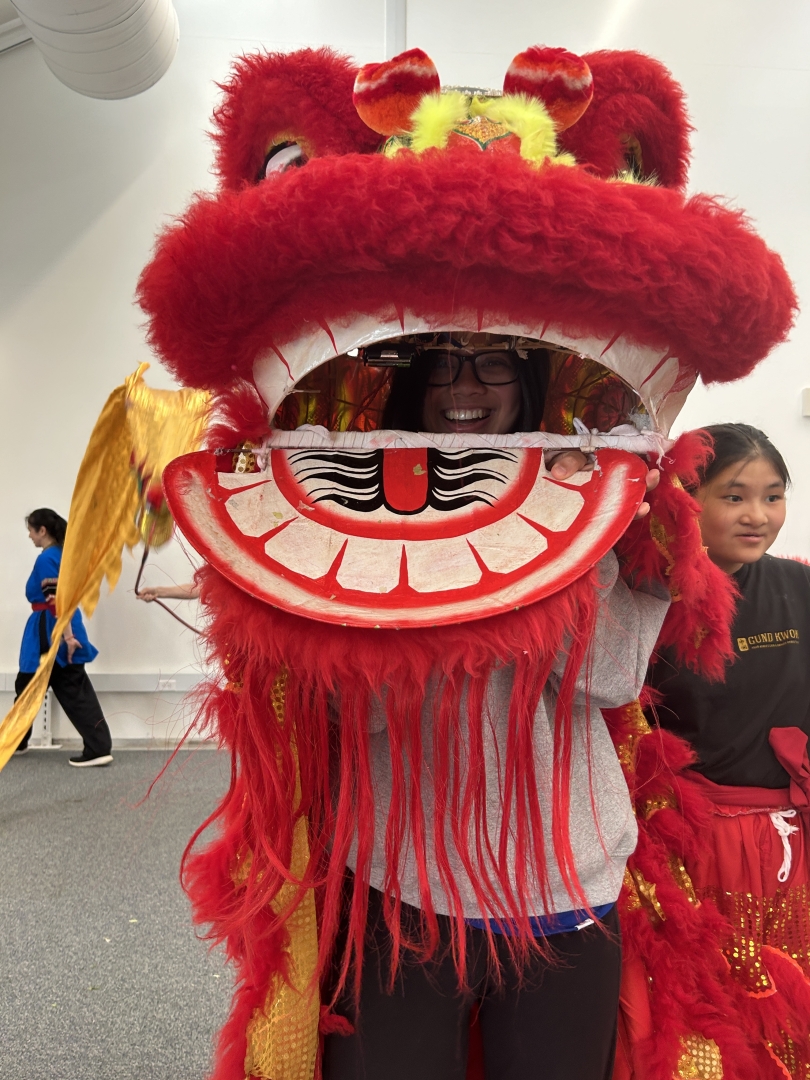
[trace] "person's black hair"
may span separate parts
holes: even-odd
[[[41,508],[33,511],[25,519],[26,524],[35,530],[44,527],[49,535],[60,548],[64,545],[67,526],[67,521],[51,509]]]
[[[739,423],[727,423],[708,426],[702,429],[711,437],[714,448],[714,456],[703,470],[699,471],[699,486],[709,483],[727,468],[735,464],[741,464],[761,457],[770,463],[786,487],[790,484],[790,475],[783,457],[764,432],[750,425]]]
[[[382,427],[388,430],[418,431],[422,429],[422,414],[431,366],[428,358],[417,358],[409,367],[396,369],[392,379],[390,394],[383,412]],[[527,360],[518,360],[518,378],[521,394],[521,408],[514,430],[531,432],[539,430],[543,415],[549,375],[548,354],[546,349],[531,349]]]

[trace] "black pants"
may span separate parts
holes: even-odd
[[[69,664],[63,667],[55,663],[52,670],[49,683],[58,702],[73,725],[82,737],[86,754],[93,757],[106,755],[111,752],[111,735],[92,684],[86,672],[84,664]],[[15,693],[17,698],[33,678],[35,673],[18,672],[15,682]],[[18,745],[25,747],[31,735],[31,727]]]
[[[532,960],[521,985],[501,938],[499,951],[504,980],[499,988],[488,972],[487,943],[483,931],[467,929],[469,995],[459,995],[453,958],[447,955],[427,966],[408,959],[401,964],[393,995],[383,992],[389,970],[390,938],[382,916],[381,894],[371,889],[359,1017],[348,996],[336,1009],[356,1022],[354,1036],[327,1035],[324,1051],[324,1080],[464,1080],[468,1053],[468,1034],[472,1007],[478,1003],[486,1080],[609,1080],[613,1069],[621,961],[618,917],[615,908],[604,918],[604,929],[597,926],[550,937],[556,961]],[[439,916],[444,943],[449,941],[449,919]]]

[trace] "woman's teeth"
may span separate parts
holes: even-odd
[[[485,418],[489,414],[489,410],[479,408],[475,409],[453,409],[445,410],[444,415],[447,420],[452,421],[465,421]]]

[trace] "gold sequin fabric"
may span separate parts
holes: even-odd
[[[797,1045],[786,1033],[778,1045],[772,1042],[766,1044],[769,1053],[783,1068],[789,1076],[795,1080],[810,1080],[810,1064]]]
[[[270,904],[277,915],[289,910],[285,923],[288,938],[286,971],[275,974],[268,988],[263,1008],[255,1010],[246,1030],[247,1049],[244,1068],[246,1077],[261,1080],[313,1080],[317,1055],[320,1000],[315,979],[318,949],[315,901],[313,889],[302,890],[294,881],[286,881]],[[309,848],[306,819],[300,816],[294,825],[290,872],[292,878],[300,880],[305,874],[309,861]],[[283,725],[285,718],[286,673],[282,672],[275,682],[270,700],[278,722]],[[249,873],[251,854],[245,852],[235,870],[235,885]],[[296,773],[295,802],[300,800],[300,779]]]
[[[720,1051],[716,1042],[696,1034],[692,1034],[681,1039],[683,1052],[679,1060],[676,1075],[676,1080],[723,1080],[724,1075]]]
[[[666,916],[656,894],[656,884],[648,881],[638,869],[628,866],[625,870],[623,881],[625,892],[624,903],[627,910],[631,911],[644,907],[652,918],[662,922],[666,920]]]
[[[771,991],[771,983],[761,956],[761,946],[766,945],[783,951],[799,964],[806,977],[810,978],[810,890],[806,884],[778,890],[772,897],[761,897],[748,893],[728,892],[715,889],[701,889],[701,895],[711,898],[734,927],[734,938],[725,953],[737,977],[753,992]]]
[[[476,116],[459,124],[453,129],[455,133],[478,143],[483,150],[493,141],[510,136],[512,132],[502,123],[493,121],[485,116]]]
[[[258,471],[258,467],[255,455],[252,451],[257,445],[249,441],[242,443],[240,449],[233,455],[232,462],[232,471],[237,474],[252,473]]]
[[[664,809],[673,808],[677,805],[673,792],[667,792],[649,798],[643,801],[640,808],[642,817],[647,820],[660,810]]]
[[[666,561],[667,565],[664,572],[666,576],[670,576],[675,566],[675,560],[670,549],[674,538],[667,533],[663,524],[655,514],[651,514],[649,527],[652,540],[656,548]],[[682,597],[676,587],[670,586],[671,597],[673,602],[679,601]]]
[[[695,906],[699,906],[700,902],[697,896],[692,880],[681,859],[678,855],[672,854],[669,860],[670,868],[673,878],[678,886],[686,895],[690,903]]]
[[[635,770],[637,746],[640,738],[650,733],[651,729],[644,714],[640,702],[636,700],[621,708],[621,714],[624,725],[624,734],[617,746],[617,755],[622,766],[631,772]]]

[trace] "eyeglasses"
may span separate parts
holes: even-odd
[[[519,380],[518,357],[506,351],[481,351],[470,354],[451,351],[429,351],[428,358],[430,369],[427,386],[448,386],[456,382],[460,375],[464,364],[470,363],[477,381],[485,385],[506,385]]]

